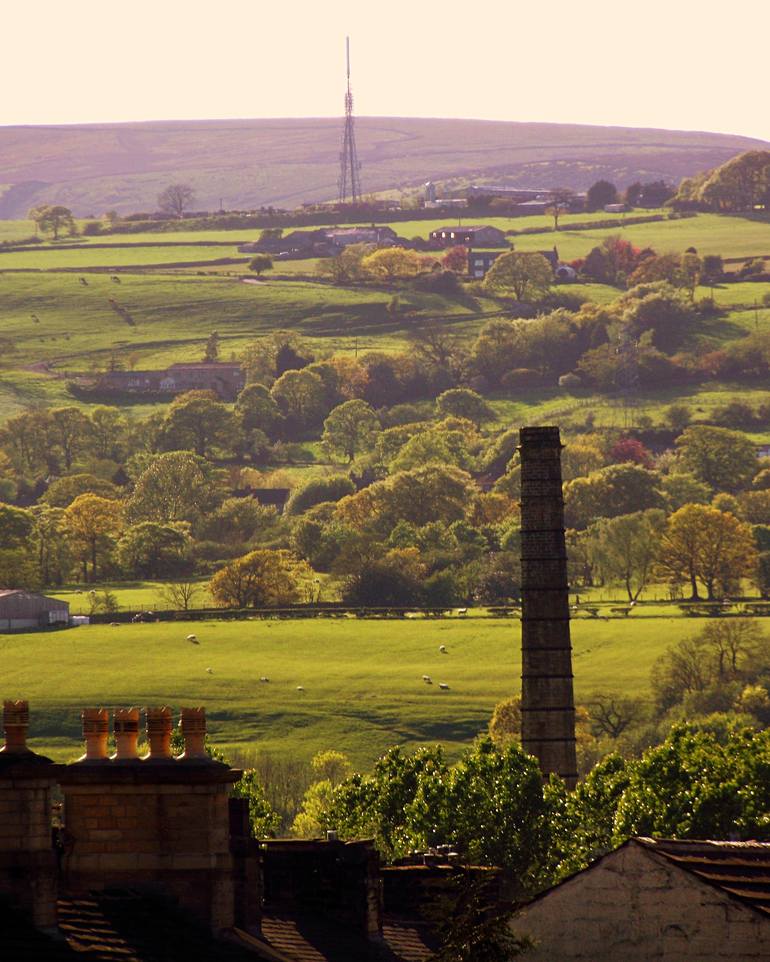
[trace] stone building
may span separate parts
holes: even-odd
[[[8,700],[3,710],[4,746],[0,751],[0,959],[12,962],[162,962],[243,962],[257,958],[277,962],[424,962],[435,947],[429,922],[390,914],[383,902],[379,858],[371,840],[345,843],[336,840],[256,842],[250,835],[248,800],[231,796],[231,787],[242,773],[210,758],[205,748],[206,722],[202,708],[182,708],[180,724],[185,750],[175,757],[171,752],[172,712],[166,707],[146,709],[144,729],[149,750],[139,756],[140,709],[85,709],[82,714],[85,753],[76,763],[57,765],[27,748],[28,703]],[[55,794],[63,799],[53,834],[51,812]],[[115,752],[108,754],[110,728],[114,736]]]
[[[716,962],[721,959],[740,962],[770,958],[770,844],[749,842],[679,841],[634,838],[581,872],[545,892],[514,915],[510,925],[517,934],[531,936],[536,947],[525,956],[533,962],[679,962]]]
[[[220,362],[202,362],[197,363],[175,363],[165,369],[149,370],[111,371],[104,373],[96,379],[84,377],[75,382],[78,387],[85,388],[96,394],[134,394],[164,396],[172,396],[194,390],[211,390],[223,401],[233,402],[246,385],[246,373],[238,363]]]
[[[544,777],[553,772],[559,775],[573,788],[577,778],[573,684],[561,466],[561,445],[558,427],[523,427],[520,433],[521,482],[522,664],[522,748],[537,758]]]

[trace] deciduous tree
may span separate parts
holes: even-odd
[[[353,460],[360,451],[367,450],[372,447],[381,428],[379,419],[369,404],[359,399],[353,399],[335,407],[325,420],[322,441],[326,449],[332,454],[340,454],[349,461]]]
[[[185,210],[189,208],[195,196],[192,188],[186,184],[171,184],[158,195],[157,201],[159,209],[180,219],[184,217]]]
[[[553,282],[553,272],[549,263],[542,254],[512,251],[497,258],[484,279],[484,287],[495,293],[512,293],[518,301],[536,300],[547,293]]]

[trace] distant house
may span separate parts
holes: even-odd
[[[336,228],[325,231],[326,237],[333,243],[343,248],[353,244],[363,243],[381,246],[393,246],[399,238],[396,232],[388,226],[373,226],[369,227]]]
[[[44,628],[56,625],[67,625],[69,621],[69,603],[43,595],[19,589],[0,590],[0,631],[19,631],[37,628]]]
[[[479,250],[470,250],[468,253],[468,272],[469,276],[479,279],[485,277],[495,260],[503,254],[503,251]]]
[[[585,869],[541,894],[513,915],[510,926],[517,934],[530,936],[535,948],[526,955],[533,962],[645,962],[654,958],[685,962],[770,958],[770,843],[749,842],[685,841],[634,838]]]
[[[604,206],[603,208],[604,212],[613,213],[622,213],[628,211],[629,209],[628,205],[624,203],[612,203]]]
[[[163,370],[129,371],[113,371],[104,373],[92,387],[94,391],[110,393],[163,394],[178,394],[193,390],[209,390],[215,392],[223,401],[233,401],[245,386],[245,373],[239,364],[220,362],[176,363]]]
[[[506,251],[478,250],[471,250],[468,254],[468,272],[471,277],[479,279],[485,277],[494,262]],[[556,247],[550,250],[535,251],[547,260],[558,279],[574,279],[575,272],[566,265],[561,265]],[[561,277],[558,272],[564,266],[568,272],[572,272],[573,277]]]
[[[430,239],[443,247],[465,246],[486,248],[507,247],[508,245],[504,232],[498,228],[488,225],[443,227],[431,232]]]
[[[243,253],[266,252],[281,260],[336,256],[349,245],[361,243],[372,244],[379,246],[392,246],[400,241],[396,232],[390,227],[373,225],[369,227],[329,228],[321,228],[309,230],[294,230],[279,238],[269,237],[255,242],[239,245],[238,250]]]

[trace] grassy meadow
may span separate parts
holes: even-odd
[[[445,619],[368,620],[348,619],[214,621],[83,627],[59,632],[0,635],[4,697],[30,698],[33,746],[70,759],[79,750],[79,711],[83,706],[139,704],[206,705],[213,742],[226,750],[247,749],[288,752],[307,759],[318,750],[334,748],[347,752],[358,766],[367,766],[390,745],[416,746],[440,741],[453,754],[484,730],[495,703],[520,689],[520,624],[516,619],[457,616]],[[640,694],[647,691],[651,664],[668,645],[701,628],[700,619],[660,617],[635,620],[574,620],[573,624],[574,667],[577,701],[599,690],[617,689]],[[185,640],[191,629],[198,635],[198,646]],[[424,673],[432,677],[432,686],[421,681]],[[449,691],[439,690],[439,681],[450,685]]]

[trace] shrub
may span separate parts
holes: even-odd
[[[297,515],[320,503],[327,502],[336,502],[356,491],[355,486],[348,476],[342,475],[335,475],[327,478],[312,479],[303,486],[295,491],[286,506],[286,514],[291,515]]]

